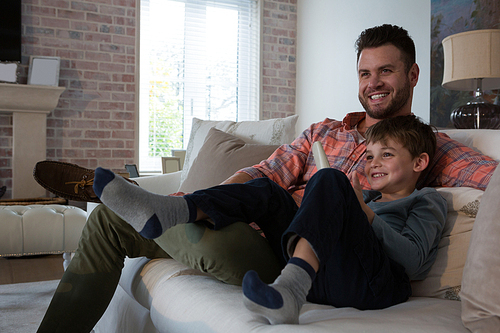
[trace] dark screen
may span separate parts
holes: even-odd
[[[21,0],[0,0],[0,61],[21,61]]]

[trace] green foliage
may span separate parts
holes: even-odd
[[[154,69],[157,80],[150,81],[149,104],[149,139],[148,150],[149,156],[171,156],[171,149],[182,149],[183,145],[183,103],[180,94],[181,89],[177,89],[176,84],[169,81],[171,69],[166,66],[164,62],[158,61],[151,66]]]

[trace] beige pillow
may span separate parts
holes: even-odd
[[[296,115],[285,118],[280,118],[258,121],[243,121],[239,122],[227,121],[212,121],[193,118],[191,133],[186,152],[181,178],[181,184],[186,178],[194,159],[197,155],[203,144],[210,128],[214,127],[224,132],[229,133],[241,139],[246,143],[254,144],[275,145],[290,143],[295,139],[295,125],[299,116]]]
[[[461,295],[462,303],[462,320],[465,326],[473,332],[500,332],[500,221],[500,168],[497,167],[484,194],[474,226],[464,270]]]
[[[446,188],[437,188],[437,191],[446,199],[448,208],[447,217],[441,240],[438,247],[438,253],[434,264],[425,280],[412,282],[412,296],[445,298],[457,300],[462,282],[462,277],[473,226],[480,202],[484,192],[473,188],[461,187]]]
[[[216,186],[242,168],[254,165],[267,158],[280,146],[277,145],[246,144],[243,140],[232,135],[219,130],[215,128],[211,128],[208,132],[205,142],[199,151],[196,158],[193,162],[186,179],[180,184],[179,192],[190,193],[196,190]]]

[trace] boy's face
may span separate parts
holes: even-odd
[[[418,175],[416,167],[416,162],[417,158],[413,158],[408,150],[399,143],[388,137],[385,143],[379,142],[367,144],[365,172],[373,190],[379,191],[383,193],[408,195],[413,192]]]

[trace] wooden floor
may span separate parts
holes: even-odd
[[[63,274],[63,260],[62,255],[50,255],[40,256],[0,258],[0,284],[8,284],[53,280],[60,279]]]

